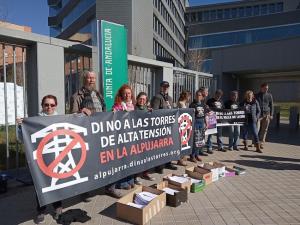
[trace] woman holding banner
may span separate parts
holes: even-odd
[[[145,92],[141,92],[137,95],[136,102],[136,110],[141,110],[147,112],[147,111],[151,111],[153,109],[149,108],[148,102],[149,103],[147,94]],[[155,179],[155,178],[150,176],[149,172],[148,170],[143,172],[141,178],[145,179],[146,180],[154,181]]]
[[[254,97],[253,91],[249,90],[245,93],[244,101],[241,104],[242,107],[244,107],[246,114],[246,123],[243,127],[243,138],[244,150],[248,150],[247,140],[248,136],[248,133],[251,132],[254,138],[255,142],[256,152],[262,153],[261,149],[260,148],[258,135],[257,124],[258,119],[260,116],[261,110],[260,112],[260,107],[258,102]]]
[[[51,95],[47,95],[43,97],[42,102],[41,101],[42,110],[39,114],[39,116],[50,116],[57,115],[56,109],[57,105],[57,100],[56,96]],[[39,224],[44,222],[44,215],[46,210],[46,206],[40,206],[37,196],[36,195],[37,211],[37,216],[35,219],[35,224]],[[52,203],[52,205],[55,210],[54,219],[57,220],[62,213],[62,203],[63,202],[60,201]],[[16,121],[18,125],[18,138],[21,142],[23,140],[22,136],[22,132],[21,125],[24,119],[18,118],[17,117]]]
[[[239,150],[238,148],[240,132],[240,126],[234,125],[230,126],[228,126],[229,132],[229,146],[228,148],[230,151],[234,150],[238,151]],[[238,91],[231,91],[230,94],[230,100],[226,101],[224,105],[225,105],[225,109],[234,110],[239,108],[238,95]]]
[[[115,97],[115,101],[113,106],[112,109],[114,112],[119,111],[125,111],[129,112],[135,110],[135,99],[133,93],[133,92],[130,86],[126,84],[125,84],[120,87]],[[129,176],[125,178],[124,178],[116,183],[116,187],[119,188],[129,190],[129,189],[134,188],[135,184],[142,184],[133,177],[135,176]]]
[[[203,153],[203,148],[205,144],[205,131],[206,125],[205,121],[206,107],[203,101],[204,98],[200,90],[198,90],[195,95],[194,101],[191,103],[189,107],[195,109],[195,114],[194,137],[194,141],[192,153],[190,156],[190,160],[193,162],[197,163],[197,161],[202,161],[200,157],[200,155],[207,155]]]

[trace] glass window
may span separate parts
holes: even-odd
[[[223,18],[223,11],[224,10],[221,9],[217,10],[217,18],[218,20],[222,20]]]
[[[192,13],[191,14],[191,22],[196,22],[196,13],[194,12]]]
[[[198,22],[202,22],[202,12],[198,12]]]
[[[275,4],[273,3],[271,4],[269,4],[269,13],[275,13]]]
[[[229,19],[230,17],[230,9],[225,9],[224,12],[224,19]]]
[[[95,0],[86,0],[84,1],[80,1],[72,10],[63,20],[62,25],[63,30],[64,30],[70,25],[84,13],[95,4]]]
[[[247,7],[246,8],[246,17],[248,17],[252,16],[252,8],[253,7],[249,6]]]
[[[260,29],[240,31],[236,32],[223,33],[207,35],[198,36],[189,38],[188,44],[190,49],[200,49],[222,47],[244,44],[261,42],[262,41],[267,41],[285,38],[292,37],[300,37],[300,24],[295,25],[283,26]]]
[[[276,8],[276,12],[283,12],[283,3],[281,2],[279,3],[277,3]]]
[[[216,10],[212,10],[211,12],[210,10],[210,20],[216,20]]]
[[[237,16],[237,8],[232,8],[231,11],[231,16],[232,18],[236,18]]]
[[[245,12],[244,7],[240,7],[238,11],[238,17],[244,17],[245,16]]]
[[[209,11],[204,11],[203,16],[203,21],[208,21],[209,19]]]
[[[267,5],[265,4],[263,5],[261,5],[261,15],[266,15],[267,13]]]
[[[259,5],[255,5],[253,8],[253,14],[254,16],[258,16],[259,14]]]

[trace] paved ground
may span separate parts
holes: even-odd
[[[238,165],[246,168],[247,172],[245,175],[228,178],[224,178],[210,185],[201,193],[189,193],[189,202],[176,208],[166,207],[156,216],[151,220],[150,225],[163,224],[168,225],[191,224],[216,225],[231,224],[229,225],[238,224],[244,225],[251,224],[300,224],[300,132],[290,131],[288,129],[272,130],[272,134],[271,142],[267,144],[263,154],[259,154],[252,151],[216,152],[212,155],[208,157],[204,157],[204,161],[218,160],[228,165]],[[27,224],[34,224],[32,219],[35,215],[35,204],[33,186],[28,187],[19,186],[12,188],[6,195],[0,195],[0,225]],[[93,193],[92,201],[88,203],[84,203],[77,199],[72,199],[64,202],[64,211],[71,209],[84,209],[92,219],[84,224],[96,225],[127,224],[115,218],[115,199],[104,195],[102,190]],[[57,224],[52,218],[51,214],[48,213],[45,224]],[[163,176],[154,175],[158,180]],[[143,182],[148,185],[156,182]],[[183,173],[184,167],[178,167]],[[53,210],[49,207],[49,213]],[[166,170],[165,173],[170,172]]]

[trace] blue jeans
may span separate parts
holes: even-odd
[[[203,154],[203,146],[205,142],[205,140],[204,119],[197,119],[195,120],[194,129],[194,140],[192,152],[190,156],[193,158],[200,155],[202,152]]]
[[[198,148],[194,147],[192,150],[192,152],[190,156],[193,158],[198,156],[203,153],[203,147],[196,147]]]
[[[229,148],[235,147],[235,148],[237,147],[239,143],[240,127],[241,126],[230,126],[228,127],[229,129]]]
[[[220,127],[217,127],[217,141],[218,149],[219,149],[223,148],[222,135],[222,129],[224,128]],[[212,139],[212,134],[210,135],[208,135],[207,142],[207,146],[208,150],[212,150],[212,144],[211,137]]]
[[[248,139],[248,135],[250,131],[251,132],[254,138],[254,140],[256,144],[259,143],[258,132],[257,127],[257,123],[255,122],[250,122],[246,124],[243,127],[243,139],[246,140]]]

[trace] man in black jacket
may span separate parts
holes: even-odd
[[[151,99],[151,107],[153,110],[164,109],[172,109],[173,107],[173,102],[171,96],[170,97],[168,93],[169,89],[169,85],[170,86],[168,81],[162,81],[160,84],[160,92]],[[166,169],[177,170],[177,167],[171,164],[171,162],[165,164]],[[161,174],[163,173],[163,167],[165,166],[159,166],[155,168],[156,171]]]
[[[260,106],[261,112],[261,116],[259,120],[258,120],[259,140],[261,144],[260,148],[263,148],[263,145],[265,142],[270,121],[271,120],[273,119],[273,110],[274,112],[273,103],[273,99],[272,94],[268,92],[269,87],[267,83],[263,83],[260,87],[260,92],[255,95],[256,100],[258,101]]]

